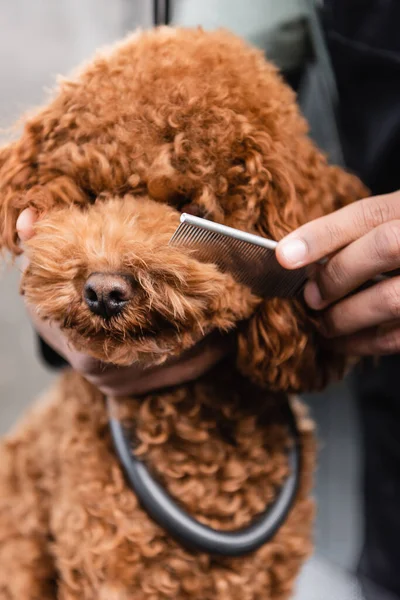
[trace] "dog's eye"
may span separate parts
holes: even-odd
[[[90,204],[94,204],[95,203],[98,196],[97,195],[94,191],[87,188],[83,188],[83,190],[88,200],[89,205]]]

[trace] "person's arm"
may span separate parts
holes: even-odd
[[[367,198],[304,225],[281,240],[277,248],[277,257],[282,266],[291,269],[312,264],[328,256],[326,263],[316,265],[315,273],[306,286],[304,293],[306,301],[311,308],[322,312],[322,332],[343,353],[362,355],[380,355],[400,352],[400,276],[387,277],[364,290],[351,294],[362,285],[382,274],[400,269],[400,191],[391,194]]]

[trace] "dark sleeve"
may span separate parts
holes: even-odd
[[[39,336],[37,336],[38,342],[39,352],[42,359],[48,366],[54,369],[60,369],[68,366],[67,361],[62,357],[54,350]]]
[[[400,2],[396,0],[325,0],[323,14],[327,41],[337,82],[339,95],[339,116],[343,148],[348,167],[361,177],[374,194],[390,192],[400,188],[400,172],[398,166],[400,150],[400,39],[398,25],[400,21]]]

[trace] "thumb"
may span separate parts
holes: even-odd
[[[32,208],[27,208],[21,212],[17,220],[16,227],[18,235],[21,241],[24,242],[28,240],[33,237],[34,233],[34,225],[38,218],[37,212]]]

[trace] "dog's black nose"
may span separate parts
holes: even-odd
[[[134,292],[133,285],[129,278],[119,275],[108,273],[93,273],[86,281],[83,291],[83,298],[87,305],[93,313],[104,318],[109,318],[120,313],[128,302],[132,299]]]

